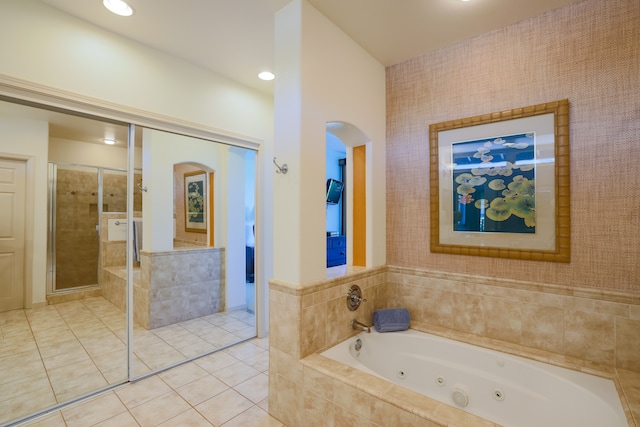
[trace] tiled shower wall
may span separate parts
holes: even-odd
[[[98,234],[95,227],[98,223],[98,194],[97,171],[91,172],[61,169],[57,170],[56,195],[56,230],[55,234],[56,260],[56,289],[63,289],[97,284],[98,258]]]

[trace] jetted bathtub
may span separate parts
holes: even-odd
[[[614,384],[611,380],[443,338],[413,330],[378,334],[373,328],[370,334],[362,333],[322,353],[322,355],[385,379],[409,389],[494,422],[510,427],[629,427]]]

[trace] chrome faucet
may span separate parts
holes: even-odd
[[[365,325],[365,324],[359,322],[355,319],[353,319],[350,324],[352,330],[358,330],[363,331],[367,333],[370,333],[370,326]]]

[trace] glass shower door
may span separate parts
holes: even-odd
[[[54,267],[54,290],[57,291],[98,284],[97,278],[99,253],[99,243],[97,227],[100,210],[98,206],[99,201],[98,186],[99,173],[97,168],[91,167],[67,165],[54,165],[54,180],[53,217]]]

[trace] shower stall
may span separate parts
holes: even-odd
[[[98,285],[98,276],[100,253],[99,239],[101,226],[100,221],[102,212],[127,212],[127,175],[126,170],[80,165],[57,163],[49,163],[49,225],[48,248],[48,293],[65,292]],[[141,210],[141,197],[139,193],[134,195],[134,210]],[[140,173],[136,173],[136,179],[141,179]]]

